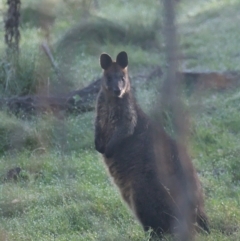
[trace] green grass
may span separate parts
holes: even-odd
[[[87,113],[76,116],[68,116],[63,120],[59,120],[52,114],[46,114],[28,119],[21,119],[4,110],[0,112],[0,241],[53,240],[74,240],[111,241],[120,240],[149,241],[149,233],[144,234],[141,227],[126,207],[106,171],[101,156],[93,149],[93,131],[94,113]],[[70,56],[64,55],[55,48],[67,31],[81,19],[77,9],[67,9],[64,4],[53,0],[49,1],[55,4],[54,13],[58,15],[51,32],[51,43],[54,55],[67,81],[65,87],[60,86],[51,66],[39,47],[44,38],[41,29],[28,26],[22,26],[20,65],[16,73],[12,61],[6,59],[4,41],[0,42],[0,96],[8,96],[23,93],[26,88],[32,93],[44,93],[48,78],[52,92],[67,91],[83,87],[102,73],[99,64],[99,55],[104,51],[114,57],[122,50],[128,51],[130,64],[129,69],[131,75],[146,74],[158,64],[165,69],[164,45],[160,32],[156,36],[157,44],[150,41],[149,46],[134,43],[134,36],[142,36],[144,43],[144,29],[150,27],[150,31],[160,31],[162,18],[155,14],[163,6],[156,1],[105,1],[101,1],[99,10],[90,9],[91,14],[114,22],[133,32],[124,43],[115,40],[113,35],[102,41],[78,42]],[[208,241],[240,241],[240,164],[239,160],[240,150],[240,116],[239,111],[240,91],[238,87],[222,92],[211,91],[205,92],[193,92],[184,99],[189,109],[191,120],[189,147],[192,158],[201,179],[205,193],[205,204],[210,223],[211,235],[198,234],[195,240]],[[208,0],[196,1],[185,0],[180,2],[178,17],[181,53],[185,56],[180,65],[182,69],[204,70],[240,70],[240,38],[238,25],[240,6],[239,0]],[[144,110],[149,113],[154,101],[155,91],[153,82],[140,87],[136,91],[140,103]],[[17,182],[6,180],[7,171],[18,166],[23,169]],[[38,3],[29,0],[24,2],[24,7]],[[0,30],[0,38],[3,39],[4,31]],[[0,2],[0,10],[4,9],[4,4]],[[6,90],[6,79],[9,85]],[[168,236],[165,240],[172,240]]]
[[[128,234],[135,240],[142,240],[138,239],[144,236],[137,224],[123,206],[115,189],[106,175],[99,155],[91,150],[87,150],[80,153],[67,156],[63,159],[57,153],[47,154],[40,156],[33,156],[26,153],[17,158],[5,157],[12,165],[16,163],[21,166],[30,177],[28,181],[22,180],[17,184],[9,183],[2,185],[1,190],[1,207],[0,211],[2,220],[1,226],[6,230],[10,231],[10,240],[51,240],[54,235],[60,240],[95,240],[117,240],[123,236],[123,240],[127,240]],[[42,177],[35,179],[33,175],[39,171],[42,171]],[[33,169],[33,161],[37,167]],[[132,228],[136,231],[131,232]]]
[[[220,71],[231,70],[240,70],[240,56],[238,52],[240,36],[236,30],[238,27],[238,23],[239,15],[237,11],[240,7],[240,2],[237,0],[230,0],[228,1],[194,1],[195,6],[191,6],[190,8],[183,8],[184,15],[183,13],[179,20],[181,27],[181,45],[183,54],[186,55],[189,59],[183,63],[184,68],[198,70],[216,70]]]

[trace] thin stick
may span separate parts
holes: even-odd
[[[57,64],[56,61],[55,61],[50,49],[46,41],[42,43],[41,46],[43,50],[47,56],[51,64],[53,69],[54,69],[56,75],[60,83],[63,83],[64,81],[64,79],[61,74]]]

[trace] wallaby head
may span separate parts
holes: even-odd
[[[100,64],[102,68],[104,71],[102,81],[102,88],[113,97],[119,98],[123,97],[124,94],[130,90],[130,83],[129,81],[127,68],[128,64],[128,57],[126,52],[122,51],[117,56],[116,61],[113,61],[111,57],[107,54],[105,53],[101,54],[100,59]]]

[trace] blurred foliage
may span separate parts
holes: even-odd
[[[154,6],[159,7],[156,0],[152,6],[150,12],[145,11],[146,4],[142,1],[139,6],[140,11],[133,13],[137,18],[133,19],[133,15],[126,16],[124,22],[118,20],[123,17],[119,13],[110,15],[107,7],[111,8],[116,7],[114,2],[108,1],[99,3],[97,0],[83,0],[79,1],[73,0],[63,0],[59,1],[51,0],[42,0],[40,1],[23,1],[21,12],[21,28],[22,36],[20,46],[20,54],[18,62],[15,57],[6,59],[4,52],[4,45],[0,46],[0,53],[2,60],[0,67],[0,92],[7,96],[18,95],[25,95],[40,92],[41,94],[45,92],[58,94],[72,90],[79,82],[79,76],[81,82],[90,81],[97,75],[92,73],[88,76],[84,77],[87,71],[79,72],[79,64],[86,64],[85,55],[88,59],[90,54],[95,59],[102,52],[101,45],[114,45],[131,46],[135,47],[139,46],[143,49],[154,49],[159,48],[160,36],[157,30],[161,29],[161,21]],[[61,73],[68,82],[62,86],[55,74],[48,59],[42,51],[40,46],[42,41],[47,41],[49,44],[56,62]],[[100,70],[97,62],[92,66],[88,65],[90,74],[92,68]],[[123,1],[125,5],[134,6],[127,1]],[[118,19],[110,19],[113,17],[119,15]],[[147,17],[148,21],[142,18],[143,16]],[[121,14],[126,14],[125,9]]]
[[[121,25],[122,24],[115,23],[107,19],[97,17],[93,17],[73,28],[68,31],[58,44],[58,50],[67,51],[71,50],[74,51],[76,45],[82,44],[86,44],[90,45],[95,43],[102,44],[107,42],[119,44],[120,43],[139,45],[148,49],[152,47],[157,45],[156,38],[156,31],[155,26],[145,26],[138,24],[131,26],[126,27]],[[72,52],[69,53],[72,54]]]

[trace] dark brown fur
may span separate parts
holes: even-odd
[[[102,86],[97,101],[95,127],[95,144],[96,150],[102,154],[109,171],[120,191],[121,195],[142,225],[145,231],[151,228],[160,236],[164,233],[182,233],[187,233],[186,238],[194,229],[194,223],[198,223],[198,229],[202,229],[209,232],[206,216],[204,212],[203,197],[199,180],[195,170],[185,148],[167,135],[163,128],[159,125],[155,125],[141,109],[137,104],[130,88],[127,69],[128,62],[127,55],[124,51],[118,54],[116,62],[112,61],[111,57],[106,54],[102,54],[100,58],[100,63],[104,71],[102,79]]]

